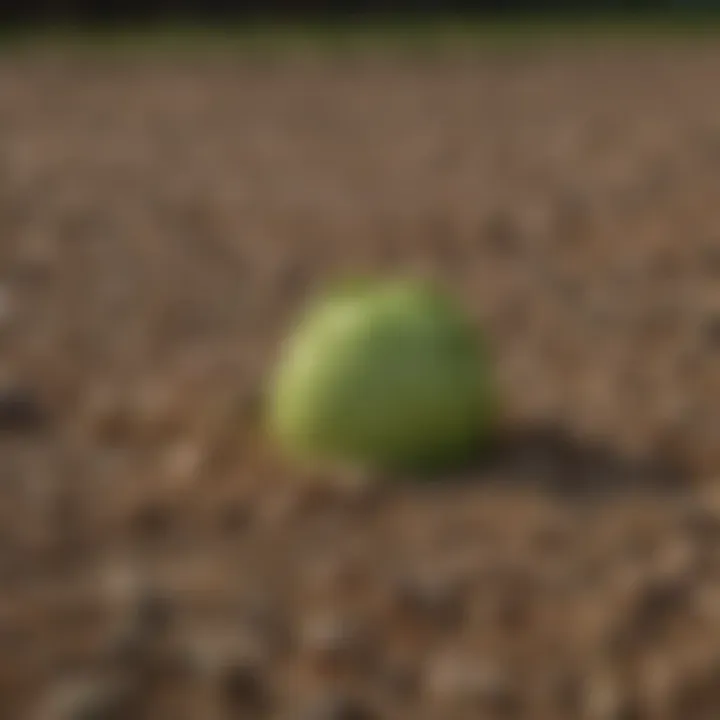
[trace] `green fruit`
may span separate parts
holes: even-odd
[[[470,322],[448,297],[423,281],[355,282],[325,295],[313,303],[286,345],[271,386],[268,423],[271,434],[287,454],[302,461],[347,465],[377,470],[434,468],[458,461],[484,443],[493,428],[496,408],[489,360]]]

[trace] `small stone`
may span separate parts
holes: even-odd
[[[179,419],[177,411],[178,395],[176,388],[171,384],[160,381],[149,381],[137,389],[133,399],[132,411],[134,420],[145,435],[157,438],[166,437],[176,432]]]
[[[369,569],[366,561],[352,553],[334,553],[327,557],[320,557],[308,563],[305,569],[305,582],[310,592],[317,597],[333,597],[333,607],[342,600],[352,601],[367,590],[369,582]],[[336,616],[336,611],[330,611],[331,616]]]
[[[394,604],[400,612],[412,619],[423,620],[439,626],[453,628],[461,624],[464,618],[464,609],[462,601],[462,594],[456,583],[453,583],[438,575],[425,577],[402,577],[395,588]]]
[[[554,226],[557,236],[563,240],[575,237],[578,231],[582,230],[590,218],[592,211],[591,200],[586,196],[578,192],[568,190],[558,196],[554,211]]]
[[[713,347],[720,346],[720,314],[716,313],[712,313],[702,320],[702,329],[703,335],[708,344]]]
[[[283,488],[264,500],[258,508],[257,517],[262,524],[273,525],[285,525],[302,520],[306,520],[314,515],[320,515],[338,507],[341,503],[342,497],[338,489],[326,483],[314,481],[308,478],[306,482],[291,488]]]
[[[513,685],[506,673],[493,662],[466,653],[441,655],[430,667],[425,683],[426,691],[434,700],[454,705],[469,706],[475,709],[493,713],[501,717],[512,717],[517,709],[519,698]]]
[[[235,636],[210,637],[201,638],[190,650],[195,668],[213,684],[219,694],[224,705],[233,712],[260,712],[266,710],[270,702],[270,693],[267,683],[267,671],[268,659],[264,648],[253,637],[241,635]]]
[[[42,704],[35,720],[124,720],[132,715],[132,693],[126,684],[111,680],[90,678],[83,678],[75,680],[68,680],[62,683]]]
[[[169,598],[162,593],[146,587],[138,595],[135,601],[133,611],[136,625],[152,635],[158,635],[168,630],[172,621],[172,604]]]
[[[85,427],[90,434],[110,443],[120,442],[132,434],[132,414],[127,402],[121,395],[118,389],[108,384],[98,384],[88,389],[82,410],[82,416]]]
[[[353,513],[371,513],[378,509],[382,501],[386,496],[385,490],[393,483],[389,477],[384,477],[381,472],[372,473],[357,471],[346,471],[340,478],[339,488],[344,507]]]
[[[18,432],[23,433],[37,431],[45,424],[46,418],[44,410],[35,394],[28,389],[13,385],[5,387],[0,387],[0,432]]]
[[[148,382],[140,387],[129,387],[118,380],[104,380],[88,387],[82,411],[82,420],[87,431],[92,435],[108,443],[115,444],[139,439],[145,442],[166,440],[178,433],[180,416],[176,409],[178,397],[172,386],[158,382]]]
[[[704,246],[700,248],[700,263],[702,270],[710,274],[715,274],[720,272],[720,241],[716,238],[710,238]]]
[[[561,715],[575,717],[578,715],[578,710],[581,700],[581,680],[575,672],[568,670],[559,670],[550,679],[548,685],[548,693],[553,704]]]
[[[173,516],[168,504],[161,499],[149,497],[144,499],[140,505],[132,509],[131,515],[129,519],[132,532],[136,533],[146,542],[164,539],[172,527]]]
[[[668,702],[675,714],[674,717],[685,718],[710,717],[717,718],[718,698],[718,689],[720,685],[720,654],[716,651],[710,653],[703,659],[698,658],[694,663],[686,662],[684,667],[677,668],[674,679],[674,684],[672,696],[668,698]]]
[[[590,676],[583,699],[583,720],[637,720],[639,716],[638,709],[634,701],[615,678],[604,673],[598,673]]]
[[[421,674],[416,663],[409,660],[386,661],[383,667],[381,676],[383,688],[391,695],[402,700],[416,697],[421,688]]]
[[[301,646],[310,657],[316,669],[323,673],[332,674],[343,669],[354,668],[365,665],[368,660],[369,649],[367,633],[356,623],[349,619],[328,614],[323,614],[306,621],[301,629],[300,638]]]
[[[223,696],[226,700],[228,705],[234,709],[238,708],[259,710],[266,707],[269,698],[264,675],[256,664],[247,659],[235,658],[227,663],[225,667],[218,672],[218,679]]]
[[[643,627],[655,627],[685,609],[690,595],[691,585],[688,578],[683,574],[670,573],[668,572],[655,575],[646,579],[637,589],[634,606],[633,617],[635,625]]]
[[[378,720],[379,716],[373,708],[358,698],[343,694],[331,694],[318,699],[300,712],[299,720]]]
[[[245,597],[239,599],[236,608],[237,616],[243,633],[247,632],[254,646],[260,649],[269,656],[283,655],[290,651],[294,645],[294,629],[283,605],[282,593],[263,591],[249,592]]]
[[[14,306],[11,294],[9,289],[7,286],[0,284],[0,331],[7,329],[11,325],[14,315]]]
[[[556,556],[564,553],[570,545],[570,534],[568,526],[556,518],[554,522],[543,524],[534,530],[532,538],[534,548],[540,553],[546,556]]]
[[[197,479],[206,459],[205,454],[199,444],[191,442],[178,442],[167,448],[161,458],[161,473],[168,489],[180,490],[189,486]]]
[[[254,422],[261,418],[263,409],[267,404],[266,389],[259,383],[246,388],[243,393],[238,397],[236,405],[238,414],[241,419],[250,422]]]
[[[492,249],[504,255],[510,255],[515,253],[519,248],[522,240],[520,231],[516,221],[510,214],[500,211],[498,211],[489,217],[483,230],[483,234]]]
[[[694,504],[683,510],[680,522],[682,531],[686,532],[693,539],[701,543],[713,544],[720,539],[720,509],[717,505],[717,498],[707,498],[708,502]]]
[[[666,657],[649,657],[641,667],[639,687],[644,702],[644,706],[653,716],[664,717],[663,713],[669,713],[673,707],[675,701],[677,673]]]
[[[715,584],[708,587],[701,588],[697,591],[695,603],[699,616],[713,623],[717,623],[720,619],[720,588]]]
[[[253,509],[251,503],[234,497],[233,499],[224,503],[217,511],[217,523],[219,528],[226,533],[238,533],[247,529],[251,524],[253,517]]]
[[[169,599],[162,594],[150,588],[136,587],[120,587],[116,585],[108,588],[109,592],[116,595],[123,595],[128,592],[132,594],[130,598],[120,596],[120,602],[126,604],[119,625],[108,639],[107,645],[109,658],[125,666],[142,666],[149,658],[157,644],[166,637],[173,620],[172,605]]]

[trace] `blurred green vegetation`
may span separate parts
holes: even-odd
[[[403,17],[398,15],[329,20],[262,20],[229,22],[161,20],[138,22],[88,23],[66,21],[47,24],[0,24],[0,45],[7,48],[44,47],[205,50],[210,49],[267,49],[320,48],[335,49],[374,46],[404,46],[427,48],[461,44],[499,47],[553,42],[566,43],[614,39],[714,39],[720,29],[720,10],[668,10],[652,12],[584,11],[529,12],[484,16]]]

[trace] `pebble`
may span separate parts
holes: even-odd
[[[172,621],[172,603],[169,597],[159,591],[149,588],[144,588],[138,594],[133,604],[132,613],[135,625],[145,633],[155,636],[168,630]]]
[[[132,434],[132,414],[127,402],[121,395],[119,389],[109,384],[99,384],[88,389],[82,411],[82,420],[89,433],[100,438],[104,441],[113,443],[122,441]]]
[[[150,543],[166,539],[171,530],[175,517],[170,506],[170,502],[166,498],[148,497],[141,500],[137,506],[133,507],[129,515],[128,520],[131,532],[135,534],[146,543]]]
[[[449,582],[441,575],[424,577],[404,577],[400,578],[394,590],[394,604],[401,613],[411,619],[425,620],[443,628],[454,628],[460,625],[464,619],[464,608],[462,598],[461,588],[457,587],[457,583]]]
[[[230,534],[243,532],[249,528],[253,519],[253,507],[251,503],[245,499],[233,498],[224,502],[217,510],[216,519],[218,528],[224,533]]]
[[[383,688],[392,696],[403,700],[416,697],[420,689],[420,674],[417,667],[417,663],[407,659],[403,660],[386,660],[382,670],[381,678]]]
[[[116,596],[130,592],[132,597],[121,597],[120,602],[125,604],[118,627],[110,635],[107,641],[107,651],[110,659],[118,662],[122,665],[143,666],[157,643],[166,637],[173,623],[173,610],[171,600],[155,589],[144,587],[127,587],[111,586],[108,591]],[[120,577],[119,582],[124,580]]]
[[[280,526],[289,524],[315,516],[325,514],[337,508],[339,504],[339,494],[336,488],[320,483],[315,483],[311,481],[303,483],[297,487],[280,489],[260,503],[257,509],[256,516],[261,525]]]
[[[250,635],[239,634],[231,635],[201,637],[190,649],[194,666],[216,689],[224,705],[232,712],[263,712],[269,707],[271,696],[267,681],[268,675],[268,659],[264,648]]]
[[[172,444],[163,452],[160,462],[161,466],[160,471],[164,483],[169,490],[182,490],[192,485],[198,478],[207,458],[205,453],[199,443],[190,441],[185,441]]]
[[[687,616],[696,609],[697,599],[691,591],[693,586],[693,574],[681,569],[664,568],[645,570],[630,564],[620,576],[620,581],[617,587],[618,605],[613,609],[614,626],[607,636],[608,646],[621,653],[640,643],[650,642],[679,619]]]
[[[702,544],[714,545],[720,538],[720,509],[717,497],[702,497],[701,501],[684,508],[680,520],[680,531],[686,533],[694,540]]]
[[[65,681],[45,698],[39,711],[35,716],[36,720],[124,720],[132,715],[132,694],[129,686],[116,680],[100,678],[80,678]]]
[[[238,603],[238,610],[240,621],[251,633],[254,642],[270,655],[283,655],[290,651],[294,644],[294,637],[292,624],[286,613],[278,594],[257,593],[256,595],[251,594]]]
[[[699,263],[701,271],[705,272],[711,275],[720,273],[720,239],[713,237],[708,239],[705,245],[700,248],[699,253]]]
[[[328,694],[315,701],[299,712],[299,720],[379,720],[380,716],[370,705],[356,697],[344,694]]]
[[[469,706],[475,709],[490,712],[499,717],[513,717],[517,709],[519,697],[508,675],[493,661],[465,653],[441,655],[431,664],[425,682],[426,691],[434,700],[453,705]]]
[[[672,715],[671,710],[676,703],[676,694],[677,672],[667,657],[649,657],[642,665],[639,675],[639,690],[642,695],[644,706],[654,716],[656,715],[661,718]]]
[[[46,421],[46,415],[37,396],[31,390],[17,386],[11,385],[4,387],[0,387],[0,432],[26,433],[36,431],[42,428]]]
[[[91,434],[111,443],[122,443],[132,439],[142,438],[146,441],[151,440],[165,439],[171,436],[178,430],[177,425],[181,416],[176,410],[177,397],[170,385],[148,382],[140,388],[129,388],[120,382],[103,381],[88,389],[83,412],[85,426]]]
[[[180,396],[178,389],[171,383],[158,380],[149,380],[135,390],[132,407],[133,419],[144,435],[157,438],[170,436],[178,429],[177,425],[180,419],[180,414],[177,408]]]
[[[300,637],[301,647],[311,660],[316,670],[323,674],[333,674],[340,670],[360,667],[366,664],[368,660],[369,647],[367,634],[359,624],[350,619],[328,613],[307,619],[301,628]]]
[[[645,579],[637,588],[633,611],[633,626],[654,627],[668,619],[685,610],[690,593],[691,585],[688,578],[681,574],[669,573],[662,573]]]
[[[709,313],[702,321],[702,332],[705,340],[710,347],[717,348],[720,344],[720,313]]]
[[[547,689],[550,700],[553,705],[562,716],[578,717],[578,710],[581,700],[581,679],[577,673],[568,669],[560,669],[551,675],[548,684]]]
[[[501,211],[497,211],[489,217],[483,230],[482,233],[491,248],[498,253],[507,256],[515,255],[520,248],[522,240],[522,236],[515,219],[512,215]]]
[[[640,720],[639,709],[634,701],[615,678],[602,672],[590,676],[583,699],[583,711],[581,716],[583,720]]]
[[[8,287],[0,283],[0,331],[7,329],[11,324],[15,314],[14,310],[15,310],[12,296]]]
[[[562,241],[569,239],[575,239],[578,232],[582,231],[591,218],[592,212],[591,198],[585,196],[581,193],[568,190],[557,196],[554,211],[553,223],[556,236]]]

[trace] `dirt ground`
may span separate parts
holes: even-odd
[[[502,719],[561,720],[716,720],[720,715],[720,301],[720,48],[655,46],[278,56],[166,55],[162,56],[5,54],[0,62],[0,714],[1,720],[262,720]],[[314,478],[287,468],[257,429],[264,380],[292,318],[324,281],[355,271],[426,272],[451,286],[486,331],[507,412],[498,448],[474,467],[428,485],[408,478]]]

